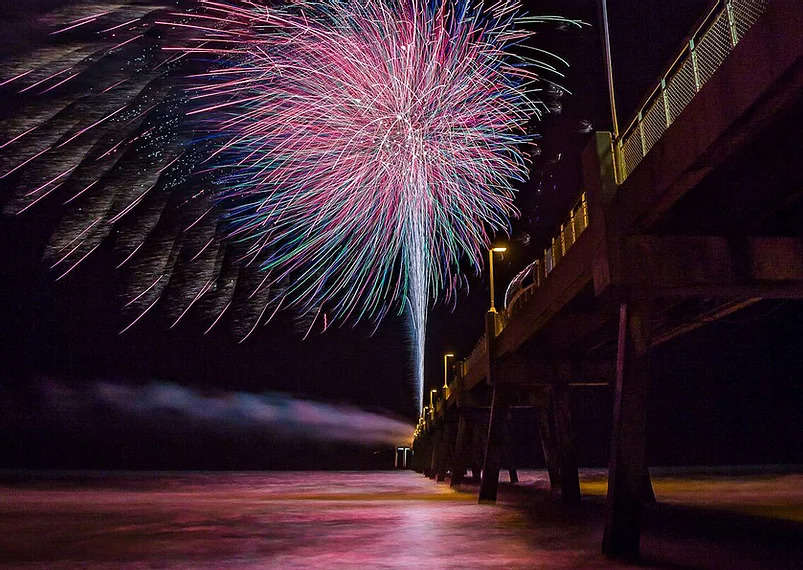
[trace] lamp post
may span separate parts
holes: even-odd
[[[448,358],[451,358],[455,356],[453,353],[444,353],[444,382],[443,389],[446,390],[448,389],[448,369],[447,364]]]
[[[609,93],[609,99],[611,110],[613,136],[614,140],[618,139],[619,135],[618,121],[615,98],[611,54],[609,25],[608,21],[607,0],[599,0],[599,6],[600,18],[602,22],[602,31],[604,51]]]
[[[429,406],[431,419],[434,419],[435,408],[434,407],[434,394],[438,393],[437,392],[437,389],[432,389],[430,392],[430,408]]]
[[[489,251],[489,260],[490,282],[490,312],[496,312],[495,305],[494,280],[494,271],[493,269],[494,253],[501,253],[505,252],[507,248],[503,246],[494,246]]]

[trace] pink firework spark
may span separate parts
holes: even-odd
[[[460,259],[465,256],[474,268],[480,268],[491,232],[506,228],[509,216],[515,214],[513,182],[528,177],[528,164],[519,147],[528,139],[526,124],[544,108],[532,94],[543,82],[535,69],[558,71],[549,64],[528,59],[512,48],[533,35],[521,25],[551,19],[522,16],[518,1],[500,0],[487,9],[466,0],[297,1],[276,9],[250,2],[201,0],[203,11],[179,24],[194,30],[198,53],[219,55],[220,62],[194,90],[198,114],[227,140],[220,150],[221,200],[227,205],[230,237],[250,243],[249,255],[272,275],[271,283],[286,283],[282,293],[289,305],[318,316],[323,305],[334,319],[380,318],[393,306],[411,311],[420,388],[423,371],[423,347],[427,308],[443,292],[448,299],[458,282]]]
[[[138,315],[125,331],[161,302],[177,322],[194,306],[212,315],[211,329],[232,306],[233,321],[247,336],[280,308],[292,308],[309,317],[304,331],[365,318],[379,320],[391,310],[410,314],[420,404],[423,375],[423,348],[428,307],[440,297],[454,300],[464,258],[476,271],[481,267],[490,234],[506,227],[514,211],[514,184],[528,176],[528,163],[520,145],[529,141],[528,124],[548,108],[536,96],[565,62],[533,46],[533,24],[562,18],[525,16],[517,0],[498,0],[487,5],[471,0],[289,0],[274,7],[255,0],[199,0],[184,9],[166,9],[163,0],[123,1],[115,8],[78,4],[68,10],[72,20],[57,26],[49,37],[59,44],[32,52],[28,58],[0,62],[0,89],[27,109],[0,125],[0,178],[18,191],[5,210],[16,215],[36,210],[49,197],[64,203],[68,211],[53,234],[48,255],[66,276],[112,234],[123,264],[132,275],[125,307]],[[541,53],[542,62],[526,56]]]

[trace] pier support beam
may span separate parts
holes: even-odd
[[[429,447],[424,443],[416,453],[418,456],[417,460],[418,472],[425,476],[427,471],[429,459]]]
[[[445,481],[448,468],[451,467],[454,455],[455,435],[455,423],[445,421],[443,426],[440,446],[440,453],[438,456],[436,471],[436,481],[441,482]]]
[[[558,459],[557,445],[555,439],[555,433],[553,416],[550,402],[550,406],[544,409],[539,409],[537,418],[540,438],[551,489],[553,493],[557,492],[560,488],[560,471]]]
[[[467,415],[464,411],[459,410],[455,445],[452,464],[452,469],[450,487],[455,487],[463,482],[466,469],[469,439],[471,435],[468,423]]]
[[[555,438],[557,442],[557,446],[560,475],[561,498],[564,503],[571,504],[577,504],[581,501],[578,467],[571,434],[571,420],[570,403],[568,386],[571,379],[571,369],[569,363],[562,363],[558,368],[558,379],[553,390],[551,407],[555,420]]]
[[[485,456],[483,464],[479,494],[479,502],[495,502],[497,497],[499,478],[504,441],[505,421],[508,405],[508,387],[499,384],[494,387],[488,430],[488,434],[485,447]]]
[[[422,474],[427,477],[430,477],[432,463],[433,445],[433,433],[432,430],[425,434],[424,440],[423,453],[421,458],[422,468]]]
[[[479,496],[479,502],[496,502],[499,481],[499,474],[505,440],[505,425],[508,412],[508,394],[509,388],[503,384],[496,356],[497,314],[493,307],[485,314],[486,366],[486,375],[489,385],[493,387],[491,406],[481,477]]]
[[[658,503],[653,488],[649,471],[645,464],[642,483],[642,492],[641,496],[643,505],[654,505]]]
[[[647,472],[645,457],[647,392],[649,379],[649,357],[651,341],[651,300],[646,297],[632,296],[620,305],[617,362],[606,512],[602,552],[609,556],[636,558],[639,554],[640,531],[642,522],[642,503],[645,493],[645,476]]]
[[[472,479],[480,482],[482,465],[484,460],[485,440],[487,433],[487,428],[484,421],[474,426],[472,430],[471,453],[471,465]]]
[[[430,479],[435,479],[437,475],[437,471],[439,463],[440,457],[443,451],[442,446],[442,428],[438,427],[433,429],[430,436],[431,448],[432,449],[430,463],[427,475]]]
[[[508,471],[510,483],[519,483],[516,461],[516,448],[513,431],[513,420],[511,411],[508,409],[505,419],[504,428],[504,458]]]

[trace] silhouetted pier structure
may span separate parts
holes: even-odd
[[[800,236],[803,122],[803,4],[798,0],[730,0],[716,3],[623,134],[614,140],[609,132],[597,132],[583,153],[584,192],[545,254],[514,280],[503,311],[485,314],[485,332],[468,358],[455,364],[450,382],[432,410],[427,408],[415,433],[413,467],[433,478],[459,485],[469,467],[480,480],[479,500],[496,501],[500,468],[505,464],[513,482],[517,475],[508,450],[516,441],[507,418],[519,408],[535,410],[546,465],[552,487],[570,504],[581,500],[577,466],[570,435],[569,397],[573,385],[605,385],[614,390],[604,551],[608,555],[638,556],[642,505],[654,498],[645,459],[646,406],[651,348],[763,299],[803,297],[803,240]]]

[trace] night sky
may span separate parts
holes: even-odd
[[[291,315],[281,314],[242,343],[223,326],[204,336],[206,325],[191,315],[172,330],[168,316],[155,312],[123,335],[119,295],[125,286],[110,244],[100,248],[69,277],[55,283],[41,256],[60,209],[50,204],[28,215],[0,218],[0,391],[3,408],[0,423],[0,467],[274,468],[284,466],[349,466],[350,446],[232,427],[231,423],[199,422],[158,411],[132,416],[101,406],[89,397],[94,382],[106,382],[137,387],[169,383],[212,397],[233,392],[272,392],[381,410],[411,423],[417,418],[405,319],[390,316],[375,330],[370,324],[339,328],[304,340]],[[664,345],[655,352],[650,431],[651,464],[755,462],[797,462],[802,456],[803,303],[768,301]],[[583,29],[545,29],[538,41],[572,63],[563,85],[572,92],[554,101],[561,111],[546,118],[538,129],[542,135],[530,182],[521,190],[517,202],[522,214],[513,224],[509,251],[496,265],[499,300],[509,279],[541,252],[581,190],[580,153],[593,130],[611,128],[595,0],[527,2],[533,13],[556,13],[593,24]],[[709,3],[704,0],[670,0],[659,2],[611,2],[610,17],[620,125],[624,125]],[[436,306],[430,313],[425,374],[433,387],[442,381],[442,353],[449,350],[466,357],[480,334],[488,296],[487,275],[469,277],[470,291],[460,295],[456,307]],[[583,463],[602,464],[607,450],[609,394],[592,390],[575,394],[574,426]],[[12,0],[0,5],[0,50],[29,40],[26,30],[40,10],[63,2]],[[68,413],[52,405],[66,394],[77,404]],[[9,190],[0,185],[0,205]]]

